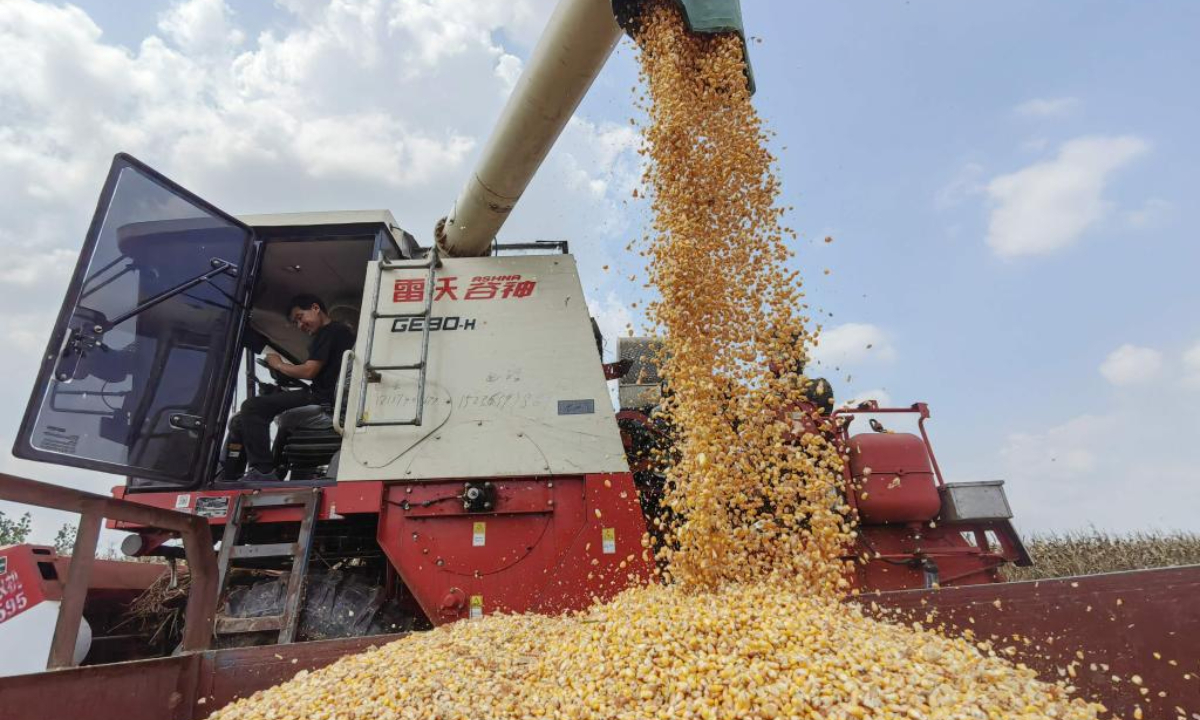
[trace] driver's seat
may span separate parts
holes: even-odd
[[[278,429],[274,446],[274,452],[278,476],[290,480],[307,480],[332,476],[336,470],[333,459],[340,450],[342,437],[332,428],[332,408],[327,405],[307,405],[285,411],[276,417]]]

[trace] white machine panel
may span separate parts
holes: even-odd
[[[468,478],[621,472],[628,469],[574,259],[569,254],[447,259],[437,268],[429,345],[423,421],[420,426],[361,425],[357,421],[378,265],[370,264],[346,402],[345,431],[337,475],[339,481]],[[385,269],[376,305],[380,315],[407,313],[415,317],[376,318],[370,366],[410,364],[420,362],[427,268]],[[420,385],[418,370],[384,370],[376,382],[367,382],[362,423],[383,423],[413,419]]]
[[[44,601],[0,624],[0,677],[41,672],[45,671],[56,625],[60,603],[56,601]],[[92,640],[92,631],[86,618],[82,618],[73,658],[76,664],[82,663],[89,650]]]

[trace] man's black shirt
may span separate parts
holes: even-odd
[[[311,383],[311,391],[320,402],[331,402],[334,397],[338,374],[341,368],[342,357],[345,351],[353,348],[355,343],[355,333],[345,324],[338,322],[331,322],[318,329],[309,347],[309,360],[316,360],[322,362],[322,367]]]

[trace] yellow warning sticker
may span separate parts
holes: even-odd
[[[473,538],[472,543],[473,547],[483,547],[486,543],[486,522],[475,522],[473,528]]]
[[[616,554],[615,528],[602,528],[602,550],[603,554]]]
[[[483,595],[470,595],[469,610],[469,619],[480,619],[483,615]]]

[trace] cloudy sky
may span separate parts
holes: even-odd
[[[1200,287],[1197,237],[1200,100],[1191,88],[1200,59],[1200,5],[1190,2],[1005,2],[835,3],[747,0],[744,8],[759,89],[755,101],[773,129],[801,266],[826,328],[818,356],[841,396],[931,403],[934,444],[949,480],[1005,479],[1022,529],[1200,528]],[[0,470],[102,491],[121,480],[7,458],[35,370],[112,154],[128,151],[233,214],[386,207],[423,242],[452,201],[552,7],[554,0],[224,0],[86,0],[72,4],[0,0],[0,298],[0,329],[9,351],[0,356]],[[568,239],[577,255],[591,304],[611,336],[639,319],[641,266],[624,246],[641,234],[646,209],[631,197],[639,177],[631,92],[637,81],[633,52],[625,41],[609,64],[506,228],[502,240]],[[37,537],[51,538],[61,518],[37,514]]]

